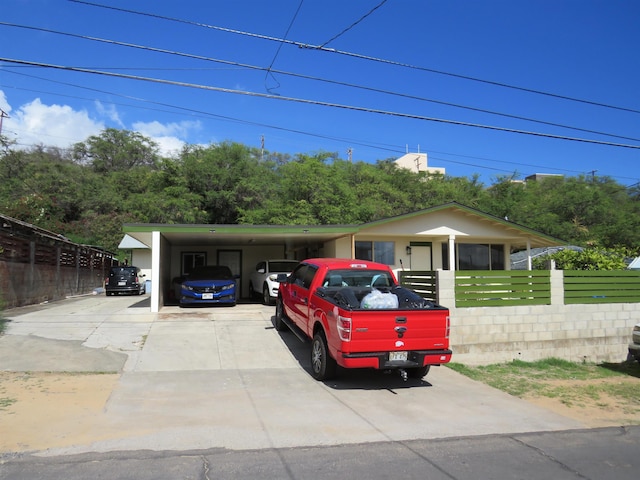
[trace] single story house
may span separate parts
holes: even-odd
[[[396,270],[507,270],[511,268],[510,254],[517,251],[526,251],[530,269],[531,248],[558,246],[563,242],[526,227],[457,203],[449,203],[407,214],[358,225],[318,225],[302,226],[191,224],[124,224],[123,229],[126,234],[119,248],[132,250],[130,263],[141,268],[147,279],[151,292],[151,311],[156,312],[171,301],[173,279],[187,273],[196,265],[227,265],[239,278],[241,296],[249,296],[248,278],[258,262],[267,259],[289,259],[300,260],[313,257],[334,257],[368,259],[387,264]]]

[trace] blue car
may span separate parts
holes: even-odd
[[[202,266],[195,269],[182,281],[179,302],[181,307],[190,305],[209,304],[223,304],[231,306],[236,305],[236,280],[228,266]]]

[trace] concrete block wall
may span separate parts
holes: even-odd
[[[640,304],[625,303],[564,305],[563,282],[562,271],[552,271],[551,279],[552,297],[550,306],[517,306],[456,308],[454,291],[455,281],[455,271],[438,271],[438,303],[449,307],[451,315],[451,347],[454,353],[451,361],[471,365],[482,365],[511,361],[515,359],[530,361],[551,357],[580,362],[620,362],[626,359],[633,326],[640,321]]]

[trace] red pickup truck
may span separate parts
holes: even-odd
[[[362,260],[327,258],[307,259],[297,265],[290,275],[279,275],[280,284],[273,323],[276,330],[282,331],[288,328],[304,341],[311,340],[311,364],[313,377],[321,381],[335,376],[337,365],[346,368],[368,368],[399,371],[403,378],[421,378],[427,374],[431,365],[440,365],[450,361],[452,353],[449,347],[450,322],[448,309],[424,299],[412,290],[399,286],[392,270],[386,265]]]

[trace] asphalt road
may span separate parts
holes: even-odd
[[[153,315],[141,297],[91,296],[5,312],[11,320],[6,335],[0,338],[0,364],[5,371],[119,371],[121,376],[95,426],[117,433],[82,444],[27,453],[3,452],[0,457],[0,478],[22,478],[302,478],[637,478],[640,427],[587,430],[582,424],[465,378],[445,367],[433,368],[426,380],[404,382],[397,376],[371,372],[342,371],[340,378],[331,382],[315,382],[308,373],[308,347],[290,334],[276,332],[271,325],[272,308],[251,304],[228,308],[184,309],[168,307]]]
[[[249,479],[321,479],[360,480],[364,478],[383,479],[475,480],[480,479],[551,479],[555,480],[596,479],[637,480],[640,467],[640,427],[627,428],[611,428],[581,431],[550,432],[449,438],[436,440],[417,440],[302,448],[277,448],[238,451],[222,449],[199,451],[138,451],[46,457],[24,456],[3,456],[0,465],[0,479],[44,479],[84,480],[90,478],[153,480],[200,479],[234,480]]]

